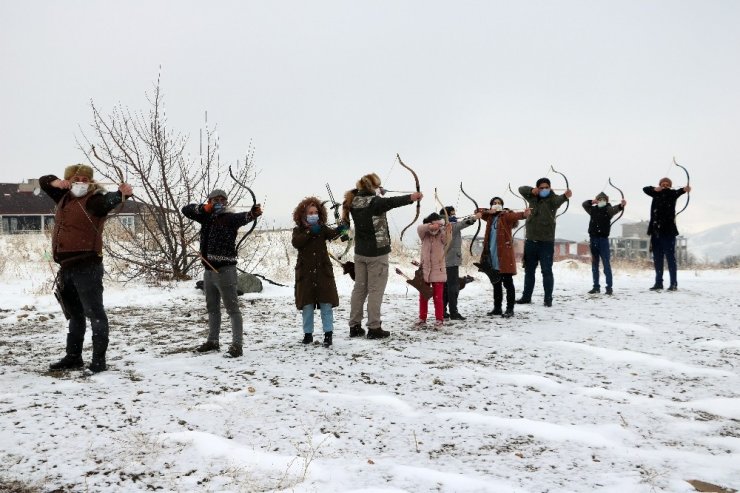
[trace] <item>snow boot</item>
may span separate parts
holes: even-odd
[[[93,335],[92,339],[93,345],[93,353],[91,362],[87,369],[94,373],[98,373],[107,370],[106,359],[106,353],[108,345],[108,340],[107,336]]]
[[[312,333],[304,333],[304,337],[302,341],[302,344],[311,344],[313,341],[313,337]]]
[[[367,338],[370,339],[375,339],[386,338],[390,336],[390,332],[384,330],[380,327],[374,329],[373,328],[369,328],[367,334]]]
[[[600,288],[598,287],[594,287],[587,293],[590,294],[596,294],[600,293]]]
[[[324,333],[323,347],[327,348],[331,346],[332,346],[332,342],[333,332],[329,331]]]
[[[231,358],[236,358],[242,356],[243,354],[242,346],[241,345],[231,344],[228,349],[226,353],[225,352],[224,357]]]
[[[350,327],[350,338],[356,337],[360,337],[365,335],[365,331],[359,324]]]
[[[220,342],[216,341],[207,340],[204,344],[201,345],[196,348],[196,351],[201,353],[213,351],[218,351],[220,348],[219,343]]]
[[[93,359],[87,369],[94,373],[98,373],[107,370],[106,360],[104,355],[102,356],[97,356],[93,353]]]
[[[75,369],[82,368],[84,364],[83,360],[80,354],[75,355],[67,354],[63,358],[56,362],[49,365],[49,369],[54,371],[59,370]]]

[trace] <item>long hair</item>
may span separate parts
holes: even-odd
[[[313,205],[318,209],[319,219],[321,224],[327,224],[327,210],[326,208],[320,199],[314,196],[310,196],[303,199],[295,208],[293,212],[293,220],[297,227],[303,226],[306,213],[309,206]]]
[[[360,178],[356,183],[356,188],[345,192],[342,207],[342,220],[349,225],[350,221],[350,212],[353,200],[356,195],[359,191],[375,192],[380,187],[381,183],[380,177],[375,173],[370,173]]]

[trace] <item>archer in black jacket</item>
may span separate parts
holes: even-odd
[[[671,189],[672,183],[669,178],[665,177],[659,181],[659,187],[647,186],[643,188],[644,193],[652,198],[650,213],[650,220],[647,232],[651,237],[651,246],[653,255],[655,274],[655,283],[651,290],[663,290],[663,274],[664,258],[667,259],[670,279],[670,285],[669,290],[673,291],[677,290],[677,269],[675,255],[675,239],[678,233],[675,221],[676,212],[675,211],[677,199],[685,193],[690,192],[691,186],[686,186],[675,190]]]
[[[600,292],[599,273],[599,264],[601,259],[603,266],[606,283],[606,294],[612,295],[612,273],[610,263],[610,247],[608,238],[610,234],[612,217],[624,209],[626,203],[624,199],[616,206],[609,205],[609,197],[601,191],[593,200],[587,200],[583,202],[582,206],[589,215],[590,219],[588,231],[590,239],[590,250],[592,257],[593,288],[588,294],[595,294]]]

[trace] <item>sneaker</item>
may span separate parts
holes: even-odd
[[[675,284],[671,284],[668,289],[668,291],[677,291],[677,285]]]
[[[594,287],[587,293],[590,294],[596,294],[600,293],[600,288],[598,287]],[[608,287],[607,289],[609,289]]]
[[[75,369],[82,368],[84,365],[81,355],[71,355],[67,354],[60,360],[56,362],[49,365],[49,370],[58,370]]]
[[[242,346],[240,345],[231,344],[228,349],[227,353],[223,356],[233,358],[239,357],[243,355]]]
[[[385,330],[384,331],[381,327],[375,329],[369,328],[367,332],[367,338],[370,339],[375,339],[386,338],[390,336],[390,332]]]
[[[332,346],[332,342],[333,332],[329,331],[324,333],[324,339],[322,345],[326,348]]]
[[[313,342],[313,337],[312,333],[304,333],[304,337],[302,341],[303,344],[309,344]]]
[[[203,352],[217,351],[220,349],[219,342],[217,341],[213,341],[207,340],[205,343],[197,347],[196,350],[198,352],[205,353]]]
[[[433,328],[435,330],[440,330],[442,329],[444,325],[444,321],[442,320],[435,320]]]
[[[521,299],[516,300],[516,304],[531,304],[531,299],[519,298]]]
[[[356,337],[360,337],[365,335],[365,330],[359,325],[355,325],[350,327],[350,338]]]
[[[455,313],[451,313],[449,317],[452,320],[460,320],[458,321],[466,320],[466,317],[462,316],[459,312],[453,312]]]
[[[654,291],[662,290],[664,285],[656,283],[655,285],[650,288],[649,289],[649,290]]]
[[[611,287],[607,287],[605,291],[605,294],[608,295],[612,295],[613,293],[613,291]]]
[[[424,319],[419,319],[414,323],[414,327],[417,328],[422,328],[426,326],[426,320]]]

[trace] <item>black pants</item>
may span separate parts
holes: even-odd
[[[74,265],[66,266],[61,269],[60,277],[62,285],[61,295],[70,315],[67,339],[67,354],[76,356],[81,354],[86,328],[86,318],[90,319],[91,323],[93,346],[93,356],[104,357],[108,343],[109,328],[108,319],[103,304],[103,275],[104,271],[102,263],[92,263],[87,262]]]
[[[512,310],[515,302],[515,289],[513,281],[513,274],[500,274],[500,277],[497,282],[492,282],[493,287],[494,309],[501,309],[503,298],[503,293],[502,284],[506,291],[506,310]]]
[[[459,266],[455,266],[451,267],[446,267],[447,280],[444,286],[443,297],[444,309],[445,313],[458,313],[459,280]],[[446,310],[449,304],[449,312]]]

